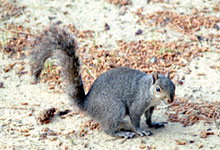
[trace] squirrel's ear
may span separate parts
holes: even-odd
[[[156,80],[158,80],[158,72],[156,71],[154,71],[152,75],[152,84],[155,84]]]
[[[166,76],[168,78],[170,78],[170,73],[171,72],[167,71]]]

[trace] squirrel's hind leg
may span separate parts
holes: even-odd
[[[151,136],[152,134],[152,132],[147,130],[142,130],[140,127],[140,119],[141,115],[137,113],[136,115],[134,111],[130,111],[130,116],[131,122],[133,126],[133,128],[138,135],[143,136]]]
[[[124,118],[126,114],[126,109],[123,103],[119,104],[113,106],[115,107],[110,107],[112,108],[107,110],[108,114],[104,115],[100,121],[102,127],[105,133],[112,136],[125,138],[129,139],[135,137],[136,134],[134,132],[126,131],[118,131],[119,129],[119,127]]]

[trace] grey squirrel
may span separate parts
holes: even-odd
[[[34,78],[34,82],[36,83],[39,77],[45,61],[45,60],[52,56],[62,68],[62,75],[67,83],[67,87],[66,91],[71,100],[83,111],[99,122],[105,132],[109,135],[127,138],[132,138],[137,134],[141,136],[149,136],[153,134],[149,131],[140,129],[140,120],[142,115],[145,114],[146,120],[146,124],[151,128],[157,128],[164,127],[164,123],[158,123],[152,122],[151,118],[154,108],[161,101],[168,103],[173,102],[175,93],[175,86],[169,78],[169,75],[165,76],[157,73],[149,74],[136,70],[124,67],[115,68],[100,75],[94,82],[88,93],[85,94],[80,73],[80,62],[78,57],[75,52],[77,45],[72,35],[64,29],[54,26],[50,26],[47,30],[43,31],[37,39],[37,42],[32,52],[32,56],[30,64],[31,68],[31,73]],[[130,131],[119,131],[118,128],[120,124],[127,114],[130,118],[134,132]]]

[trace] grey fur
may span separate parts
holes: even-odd
[[[33,75],[37,78],[44,62],[48,58],[52,56],[56,56],[58,64],[62,66],[64,79],[67,80],[67,93],[76,104],[89,115],[100,123],[106,133],[113,136],[118,136],[128,138],[134,138],[134,132],[122,131],[118,131],[118,127],[126,115],[130,117],[133,128],[136,133],[141,136],[148,136],[152,134],[151,132],[140,129],[140,119],[143,113],[146,117],[146,122],[148,126],[158,128],[163,126],[162,124],[154,123],[151,120],[152,113],[154,108],[161,100],[168,101],[168,100],[173,101],[175,93],[175,86],[169,78],[163,75],[158,75],[158,78],[154,79],[152,75],[136,70],[122,67],[113,69],[102,74],[97,78],[88,93],[85,96],[80,74],[80,64],[78,58],[75,54],[75,43],[72,37],[64,30],[54,27],[50,27],[48,33],[44,32],[41,36],[45,37],[37,47],[33,54],[31,66]],[[157,93],[156,88],[159,88],[161,91]]]
[[[31,73],[34,78],[33,79],[33,83],[36,83],[38,80],[41,72],[43,68],[43,65],[46,60],[47,59],[54,56],[58,64],[63,68],[62,74],[67,83],[67,93],[70,98],[70,99],[74,100],[75,104],[82,109],[83,103],[84,98],[85,100],[85,93],[83,87],[83,85],[80,74],[80,63],[78,58],[75,54],[75,50],[77,46],[75,41],[71,34],[69,33],[65,30],[58,28],[54,26],[51,26],[51,27],[45,30],[41,33],[35,37],[34,43],[35,43],[33,50],[31,52],[31,59],[30,63],[31,69]]]

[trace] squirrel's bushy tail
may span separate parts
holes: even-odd
[[[49,57],[53,57],[57,65],[61,66],[62,70],[61,73],[63,77],[63,79],[65,79],[67,83],[67,90],[66,90],[68,95],[74,102],[79,108],[83,109],[84,102],[85,98],[85,94],[82,81],[81,79],[80,70],[80,63],[78,58],[75,53],[75,50],[77,46],[73,36],[65,30],[54,26],[50,26],[47,30],[43,31],[40,35],[35,38],[35,44],[33,49],[31,53],[31,59],[30,63],[31,69],[31,73],[34,78],[34,82],[36,83],[39,77],[44,65],[44,63]]]

